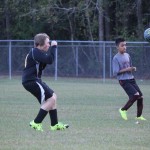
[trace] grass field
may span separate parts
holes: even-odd
[[[128,98],[120,87],[116,82],[110,82],[103,84],[97,79],[66,79],[61,78],[57,81],[54,81],[53,78],[47,78],[43,79],[48,83],[48,85],[54,89],[58,97],[58,110],[59,120],[70,125],[69,129],[62,131],[57,131],[55,132],[49,131],[49,116],[46,117],[43,123],[44,132],[43,133],[35,131],[29,127],[29,122],[34,119],[39,109],[39,104],[35,98],[23,89],[21,83],[21,79],[18,77],[11,80],[11,81],[5,78],[0,78],[0,150],[150,150],[150,100],[149,96],[150,92],[150,84],[141,84],[139,85],[145,97],[143,115],[149,120],[136,125],[134,119],[136,115],[136,104],[134,104],[128,112],[128,121],[122,120],[118,112],[119,108],[124,105]]]

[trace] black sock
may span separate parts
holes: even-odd
[[[55,110],[50,110],[49,113],[51,121],[51,126],[53,126],[57,124],[58,124],[57,110],[58,109],[53,109]]]
[[[143,105],[143,98],[139,98],[137,101],[137,117],[140,117],[142,115]]]
[[[37,116],[34,121],[36,123],[41,123],[46,116],[48,112],[45,110],[44,110],[41,108]]]
[[[123,110],[128,110],[139,97],[139,95],[135,95],[130,99],[128,101],[122,109]]]

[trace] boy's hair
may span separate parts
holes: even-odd
[[[49,36],[45,33],[38,33],[40,34],[36,34],[34,38],[34,43],[35,47],[39,46],[43,46],[47,37],[49,40]]]
[[[126,40],[124,38],[120,37],[118,38],[116,38],[115,43],[117,47],[120,43],[120,42],[124,42]]]

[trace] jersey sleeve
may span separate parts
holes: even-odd
[[[35,50],[34,52],[34,49],[32,53],[34,54],[32,54],[35,61],[40,62],[46,64],[52,64],[55,58],[55,56],[56,46],[52,46],[48,51],[49,52],[44,52],[39,50]]]
[[[113,61],[113,75],[116,76],[119,74],[120,69],[119,64],[116,58],[114,56]]]
[[[128,54],[130,67],[134,66],[132,64],[132,60],[129,54]]]

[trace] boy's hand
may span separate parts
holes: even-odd
[[[136,71],[136,67],[133,67],[133,71]]]
[[[136,67],[129,67],[128,66],[127,71],[136,71]]]
[[[51,42],[51,46],[57,46],[57,40],[56,42],[55,40]]]

